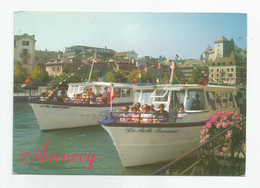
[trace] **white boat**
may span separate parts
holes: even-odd
[[[163,103],[168,114],[168,121],[159,123],[129,122],[121,122],[117,117],[115,113],[112,115],[108,113],[106,118],[99,121],[103,128],[108,132],[111,137],[120,157],[123,166],[126,167],[144,165],[170,161],[200,144],[200,132],[210,116],[222,111],[235,111],[239,110],[235,100],[235,96],[236,88],[232,87],[189,84],[183,85],[165,85],[157,86],[153,91],[150,89],[139,87],[135,87],[135,102],[139,102],[142,104],[153,104],[158,111],[159,104]],[[185,113],[182,115],[178,114],[177,109],[183,105]],[[197,94],[200,101],[196,107],[195,97]],[[153,121],[157,121],[155,117]]]
[[[96,125],[98,120],[101,119],[101,111],[105,110],[109,110],[111,105],[106,103],[101,104],[93,102],[92,104],[77,103],[69,102],[70,101],[65,102],[47,101],[36,100],[34,101],[30,101],[30,104],[34,112],[41,130],[59,129],[66,128],[71,128],[87,126]],[[103,93],[105,87],[111,88],[111,84],[112,85],[116,94],[116,96],[113,101],[113,109],[119,108],[133,104],[133,86],[127,84],[119,83],[95,82],[91,83],[75,83],[69,84],[67,94],[71,99],[77,94],[81,94],[87,92],[88,87],[92,89],[96,95]]]

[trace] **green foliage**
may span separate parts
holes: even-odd
[[[208,73],[209,71],[207,66],[205,65],[203,66],[195,66],[195,67],[192,71],[191,75],[188,79],[188,83],[192,84],[193,83],[197,83],[201,81],[208,81],[208,76],[206,76],[203,75],[206,73],[208,75]]]
[[[16,62],[14,66],[14,84],[20,84],[24,82],[27,76],[24,71],[23,71],[21,62]]]
[[[180,69],[179,70],[177,66],[174,76],[173,74],[173,79],[172,83],[175,84],[184,83],[185,81],[185,76]]]
[[[94,69],[92,72],[91,77],[91,81],[96,80],[98,80],[99,76],[99,70],[98,69]]]
[[[107,72],[105,75],[104,81],[105,80],[107,82],[116,82],[117,81],[116,74],[112,72]]]
[[[47,83],[49,81],[49,77],[47,72],[41,68],[38,64],[35,64],[35,66],[31,73],[31,78],[33,82],[38,83]]]
[[[62,69],[63,71],[63,73],[69,73],[69,69],[67,64],[65,64]]]
[[[143,73],[141,79],[142,82],[145,83],[146,83],[148,80],[151,84],[153,79],[152,77],[148,72],[147,73]]]
[[[142,78],[139,78],[139,71],[134,69],[130,72],[130,73],[127,79],[128,82],[133,82],[133,76],[135,73],[135,78],[136,82],[141,82],[142,80]]]
[[[230,175],[240,175],[244,174],[244,160],[239,159],[239,155],[245,157],[245,150],[246,128],[246,122],[240,120],[244,119],[236,112],[222,112],[210,117],[210,120],[206,124],[201,132],[200,138],[201,138],[200,142],[203,143],[207,142],[210,139],[217,135],[220,135],[215,139],[210,142],[204,145],[202,152],[205,157],[203,161],[206,166],[208,170],[210,175],[222,175],[223,171]],[[228,164],[224,165],[227,160]],[[234,127],[228,130],[232,126]]]
[[[168,75],[166,75],[164,76],[162,81],[165,82],[169,82],[170,80],[170,79]]]
[[[193,77],[191,75],[188,79],[188,83],[191,84],[195,84],[196,83]]]

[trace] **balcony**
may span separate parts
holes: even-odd
[[[20,53],[20,57],[23,58],[30,58],[31,56],[31,54],[27,53]]]

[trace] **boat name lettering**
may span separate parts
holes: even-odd
[[[29,164],[36,160],[40,161],[41,162],[49,161],[50,162],[60,162],[58,161],[64,162],[65,160],[68,162],[85,162],[85,161],[89,162],[89,163],[86,168],[86,169],[88,172],[91,168],[93,164],[97,159],[95,158],[96,156],[95,152],[93,155],[90,153],[89,154],[85,153],[79,155],[79,153],[75,153],[72,157],[68,152],[67,154],[64,153],[59,156],[56,152],[55,154],[51,153],[47,158],[45,157],[48,146],[50,142],[49,140],[48,140],[41,149],[36,149],[34,152],[35,159],[34,157],[33,159],[33,154],[30,152],[24,152],[20,157],[20,162],[24,164]]]
[[[68,109],[71,107],[67,106],[57,106],[45,104],[40,105],[41,108],[57,108]]]
[[[159,128],[127,128],[126,127],[125,132],[130,133],[135,133],[133,132],[142,133],[176,133],[180,130],[176,129],[172,130]]]

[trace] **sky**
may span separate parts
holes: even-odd
[[[236,45],[243,49],[247,46],[247,18],[246,14],[232,13],[157,13],[147,13],[113,12],[115,13],[103,12],[15,12],[15,19],[14,34],[21,34],[26,33],[30,35],[35,35],[36,43],[36,50],[45,50],[56,51],[60,50],[64,52],[65,48],[74,45],[80,45],[98,47],[104,48],[105,46],[116,51],[129,51],[133,50],[138,53],[138,57],[149,56],[155,57],[164,56],[167,58],[174,58],[177,53],[180,58],[199,59],[201,55],[209,45],[214,46],[214,41],[218,39],[222,35],[229,39],[233,38]]]

